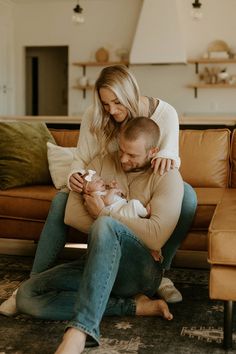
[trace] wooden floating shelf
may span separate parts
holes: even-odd
[[[236,58],[231,58],[233,59],[227,58],[229,59],[225,58],[198,58],[194,59],[190,59],[186,61],[190,64],[195,64],[200,63],[198,64],[203,64],[226,63],[230,64],[231,62],[232,64],[236,63]]]
[[[209,88],[207,89],[212,88],[236,88],[236,84],[229,84],[225,83],[224,85],[224,83],[214,84],[197,83],[195,84],[190,84],[186,86],[189,88]]]
[[[236,57],[234,58],[197,58],[189,59],[188,58],[187,63],[191,64],[195,64],[195,73],[198,74],[199,72],[199,64],[236,64]],[[225,88],[236,88],[236,84],[222,83],[209,84],[200,82],[196,83],[195,83],[187,85],[188,88],[193,88],[194,90],[194,97],[197,98],[197,91],[198,89],[202,89]]]
[[[82,86],[79,85],[71,87],[74,89],[81,90],[91,90],[95,87],[91,85]]]
[[[194,97],[197,98],[197,90],[200,89],[226,89],[224,88],[230,89],[234,89],[236,88],[236,84],[218,83],[220,84],[210,84],[200,83],[196,83],[194,84],[188,84],[187,87],[190,88],[194,89]]]
[[[105,62],[96,62],[90,61],[92,62],[76,62],[72,63],[73,65],[78,66],[85,66],[83,67],[87,66],[94,67],[104,66],[121,65],[127,65],[125,66],[129,65],[129,62],[127,61],[121,61]]]

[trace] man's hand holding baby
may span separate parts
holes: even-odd
[[[102,210],[105,206],[104,202],[101,197],[95,194],[84,194],[84,204],[87,210],[91,217],[95,219],[98,217]]]

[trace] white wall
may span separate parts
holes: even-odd
[[[17,100],[16,105],[18,114],[24,114],[24,46],[69,45],[69,115],[75,115],[85,109],[91,100],[91,93],[87,95],[87,100],[83,99],[81,91],[73,90],[72,87],[75,83],[77,78],[82,75],[82,70],[71,65],[72,62],[94,60],[94,54],[99,47],[105,46],[111,51],[111,59],[115,59],[114,53],[116,49],[121,47],[130,48],[141,4],[141,0],[81,0],[80,4],[84,9],[84,15],[86,18],[86,22],[80,26],[73,24],[71,20],[72,10],[77,2],[69,0],[49,1],[39,1],[20,1],[15,7],[16,49],[16,59],[17,75],[16,79],[17,87]],[[97,76],[99,69],[93,74],[91,68],[91,75]]]
[[[24,114],[25,110],[24,87],[24,46],[69,45],[69,115],[75,115],[81,112],[91,103],[92,97],[91,92],[87,93],[85,100],[81,92],[71,88],[82,74],[82,69],[70,65],[75,61],[86,61],[93,60],[95,51],[103,45],[110,51],[111,59],[117,59],[114,52],[119,48],[130,48],[143,0],[81,0],[80,4],[85,9],[83,13],[86,19],[84,25],[74,25],[71,20],[72,10],[77,1],[69,0],[50,0],[46,1],[34,0],[15,0],[14,22],[15,26],[15,67],[16,75],[15,80],[16,114]],[[175,106],[180,114],[185,113],[209,113],[236,114],[236,108],[235,101],[236,89],[222,89],[198,90],[198,99],[195,99],[193,90],[184,87],[195,80],[194,65],[151,65],[147,66],[130,66],[140,85],[141,92],[146,95],[152,95],[166,100]],[[225,40],[236,52],[236,0],[202,0],[202,10],[204,15],[201,21],[195,23],[190,16],[192,0],[177,0],[182,25],[185,35],[186,48],[188,57],[201,56],[206,50],[209,43],[214,40],[219,39]],[[100,68],[88,68],[87,77],[97,77]],[[236,64],[229,67],[230,73],[236,73]],[[167,26],[172,26],[167,21]]]
[[[15,99],[14,98],[15,89],[14,84],[14,34],[14,25],[12,21],[12,4],[10,0],[0,0],[0,31],[1,35],[0,46],[0,115],[10,115],[14,114],[15,109],[14,104]]]

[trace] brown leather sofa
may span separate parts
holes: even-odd
[[[236,174],[236,131],[232,132],[227,129],[211,129],[207,130],[180,130],[180,148],[181,166],[180,170],[184,180],[189,183],[195,188],[198,199],[198,206],[192,227],[177,253],[174,262],[175,266],[200,267],[209,267],[208,260],[211,266],[209,291],[211,299],[225,300],[225,322],[224,341],[226,347],[230,347],[232,343],[232,315],[233,303],[236,299]],[[52,185],[35,185],[0,191],[0,238],[11,239],[38,240],[48,212],[51,201],[57,190]],[[75,146],[79,135],[79,130],[50,129],[58,145],[65,146]],[[79,243],[87,241],[85,236],[70,228],[70,238]]]
[[[208,240],[208,260],[211,265],[210,273],[209,294],[212,299],[219,299],[224,301],[224,346],[227,349],[232,347],[232,336],[233,330],[232,326],[233,322],[233,309],[234,301],[236,301],[236,217],[236,130],[232,133],[231,146],[231,159],[230,188],[225,189],[222,199],[217,205],[209,227]]]

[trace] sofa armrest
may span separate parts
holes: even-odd
[[[212,264],[236,266],[236,189],[229,188],[231,189],[225,189],[223,196],[216,208],[212,219],[209,227],[208,238],[208,262]]]

